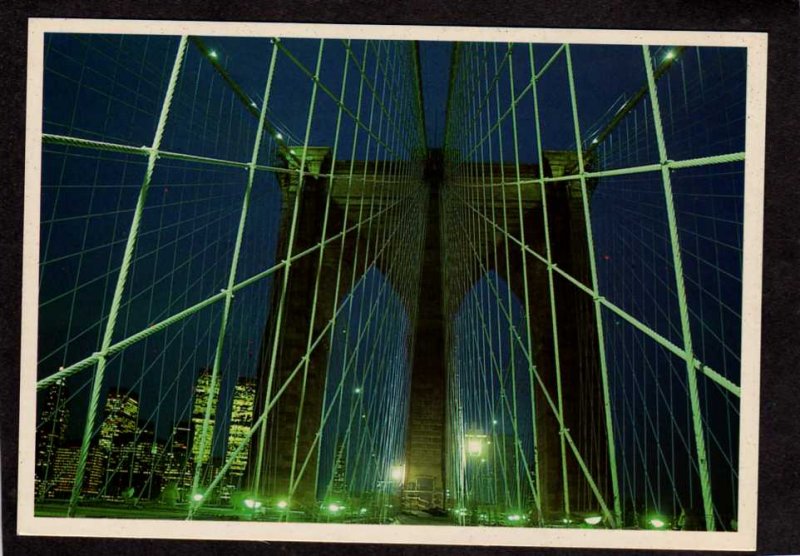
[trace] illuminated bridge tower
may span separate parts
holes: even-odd
[[[504,240],[504,235],[520,238],[524,227],[525,244],[537,253],[545,253],[544,214],[539,184],[540,170],[536,164],[519,164],[519,179],[515,163],[474,164],[457,186],[446,188],[442,194],[443,243],[449,246],[441,262],[446,269],[444,315],[451,346],[455,332],[453,326],[462,305],[477,283],[492,273],[505,283],[524,309],[523,301],[528,298],[529,308],[524,318],[530,324],[532,357],[541,382],[534,388],[536,443],[539,470],[538,489],[544,519],[563,514],[564,508],[595,509],[583,483],[581,470],[565,441],[562,447],[562,431],[550,402],[556,403],[557,382],[553,316],[557,324],[564,425],[594,476],[600,478],[598,487],[602,492],[608,488],[608,464],[603,439],[604,435],[602,391],[596,353],[597,334],[591,300],[559,276],[553,280],[554,296],[559,300],[555,315],[551,315],[550,292],[547,265],[528,252],[524,257],[519,244]],[[547,187],[547,217],[551,240],[552,264],[588,284],[590,270],[579,181],[551,181]],[[542,174],[546,179],[570,175],[577,164],[576,153],[567,151],[544,151]],[[469,247],[459,238],[452,237],[453,230],[462,230],[468,218],[489,223],[481,233],[487,244]],[[448,414],[448,455],[454,458],[466,445],[454,429],[452,407]],[[519,502],[526,508],[533,508],[533,492],[523,479],[513,491],[520,490]],[[460,193],[472,201],[472,208],[479,216],[463,214],[464,200],[449,197]],[[447,489],[456,492],[458,477],[447,477]],[[526,462],[520,458],[510,464],[522,470]],[[504,234],[491,226],[498,222],[502,223]],[[528,375],[527,363],[516,371]],[[452,276],[467,277],[458,284]],[[527,461],[533,475],[534,461]],[[552,394],[549,402],[543,389]],[[564,492],[570,499],[565,503]],[[507,469],[497,473],[509,474]]]
[[[416,309],[417,250],[393,232],[401,221],[409,228],[419,229],[423,226],[421,166],[419,160],[393,161],[331,160],[331,149],[327,147],[292,147],[285,162],[293,172],[280,174],[282,206],[276,261],[292,260],[275,273],[256,393],[255,415],[263,414],[266,399],[276,399],[263,428],[252,438],[247,469],[252,490],[267,495],[284,497],[291,493],[292,502],[311,507],[316,499],[319,432],[325,398],[326,373],[331,347],[327,326],[351,287],[351,276],[362,276],[368,273],[371,260],[399,298],[409,319]],[[298,188],[298,171],[305,150],[303,184]],[[308,256],[296,256],[321,244],[325,247]],[[309,329],[318,342],[314,342],[308,357]],[[412,341],[412,334],[403,339],[408,354]]]
[[[442,152],[434,150],[429,153],[418,192],[391,192],[391,165],[375,170],[361,161],[337,161],[331,169],[330,148],[309,146],[305,156],[306,172],[298,201],[297,173],[285,174],[280,184],[284,206],[276,260],[281,261],[323,242],[326,246],[321,256],[301,257],[292,263],[281,308],[282,268],[276,275],[262,355],[262,366],[256,398],[256,415],[262,412],[268,389],[272,398],[280,392],[261,436],[255,434],[250,452],[250,482],[259,492],[283,497],[294,488],[293,499],[308,505],[316,499],[318,432],[323,411],[330,338],[323,332],[338,303],[345,297],[351,283],[336,276],[349,276],[360,263],[356,254],[376,247],[365,245],[366,234],[359,234],[353,208],[371,202],[371,212],[382,216],[370,221],[378,236],[387,237],[396,211],[404,210],[407,217],[417,217],[425,231],[422,261],[409,261],[409,268],[419,271],[419,297],[396,286],[408,315],[416,314],[416,327],[404,341],[412,348],[408,430],[405,454],[404,507],[422,509],[447,507],[446,455],[456,448],[446,442],[446,333],[466,292],[443,284],[442,268],[458,262],[452,253],[443,253],[440,218],[448,218],[440,201],[443,166]],[[599,477],[607,473],[602,444],[591,444],[603,435],[602,400],[597,368],[592,367],[595,326],[590,304],[563,283],[555,282],[555,293],[562,300],[557,309],[562,382],[571,385],[563,394],[564,422]],[[547,268],[531,256],[522,261],[519,248],[507,249],[496,235],[498,259],[509,263],[497,265],[489,256],[483,262],[485,272],[493,271],[506,281],[518,300],[526,296],[523,274],[527,272],[534,348],[544,385],[550,393],[556,390]],[[577,277],[589,274],[578,183],[556,182],[547,199],[551,234],[559,240],[552,247],[553,262]],[[541,495],[545,512],[556,513],[564,506],[560,428],[552,411],[537,411]],[[537,250],[544,250],[541,200],[537,187],[527,186],[522,201],[522,217],[527,226],[527,242]],[[544,176],[558,177],[575,164],[575,153],[546,151]],[[378,269],[392,283],[399,269],[382,267],[381,262],[397,260],[397,252],[416,253],[399,242],[387,242],[390,252],[377,258]],[[519,206],[506,202],[508,232],[520,233]],[[483,170],[487,181],[513,173],[513,166],[494,164]],[[580,470],[572,458],[566,457],[566,482],[579,483]],[[313,310],[313,336],[322,338],[303,368]],[[288,249],[293,205],[299,207],[291,253]],[[522,179],[539,176],[537,165],[522,166]],[[536,404],[543,409],[548,402],[538,390]],[[581,492],[572,490],[572,506],[580,504]],[[372,175],[372,179],[347,180],[349,175]],[[413,202],[396,204],[406,194]],[[383,187],[380,198],[375,196],[375,187]],[[319,286],[314,285],[320,263]],[[278,335],[278,313],[283,315]],[[270,365],[275,371],[269,385]],[[338,238],[337,230],[350,231]],[[289,157],[289,167],[298,161]],[[475,273],[474,283],[483,276]]]

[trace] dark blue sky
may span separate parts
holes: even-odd
[[[442,146],[452,52],[452,42],[421,41],[419,45],[423,95],[424,101],[426,134],[429,147],[438,147]]]

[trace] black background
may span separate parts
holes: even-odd
[[[463,0],[428,0],[375,2],[340,0],[273,0],[177,1],[75,0],[61,4],[42,2],[5,2],[0,10],[0,224],[0,436],[2,443],[2,526],[4,554],[115,554],[168,553],[176,555],[246,554],[522,554],[563,552],[616,554],[621,551],[595,551],[396,545],[352,545],[334,544],[93,539],[16,536],[16,511],[19,362],[27,45],[27,17],[43,17],[243,21],[416,25],[454,25],[524,27],[745,31],[769,32],[761,372],[761,386],[758,527],[758,554],[800,554],[800,440],[798,410],[800,359],[800,286],[797,281],[800,274],[800,190],[798,183],[800,105],[800,5],[798,1],[780,0],[769,2],[718,1],[532,0],[519,1]]]

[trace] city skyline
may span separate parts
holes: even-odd
[[[137,395],[124,388],[113,387],[108,390],[104,404],[103,420],[99,425],[99,434],[96,444],[92,446],[89,461],[89,480],[83,492],[90,495],[102,494],[106,499],[118,500],[124,498],[123,492],[131,488],[133,475],[137,475],[140,483],[147,488],[147,495],[135,489],[137,498],[155,499],[161,496],[163,488],[174,482],[179,491],[186,491],[191,485],[190,474],[198,463],[199,435],[198,424],[202,425],[202,417],[176,423],[168,437],[156,437],[147,421],[140,420]],[[37,498],[49,498],[68,497],[72,489],[66,487],[70,477],[74,475],[80,447],[77,438],[69,439],[65,434],[70,414],[61,397],[68,397],[62,384],[53,390],[41,410],[39,431],[37,431]],[[254,379],[241,378],[229,409],[230,421],[228,429],[226,455],[230,455],[247,434],[252,424],[255,399]],[[202,415],[208,396],[208,367],[198,369],[194,401],[198,415]],[[235,481],[241,479],[245,472],[247,457],[246,451],[232,468],[231,477]],[[131,477],[128,486],[122,488],[111,485],[127,471]],[[205,467],[210,461],[219,462],[220,455],[210,457],[210,446],[200,464]],[[157,486],[153,489],[152,474],[163,475],[163,483],[156,481]],[[212,415],[217,413],[218,395],[212,406]]]

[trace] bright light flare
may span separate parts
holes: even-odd
[[[467,444],[467,451],[469,455],[475,456],[479,456],[482,451],[482,443],[479,439],[471,438],[473,439],[468,439]]]
[[[405,466],[393,466],[390,473],[391,479],[395,481],[402,482],[404,478],[405,472]]]

